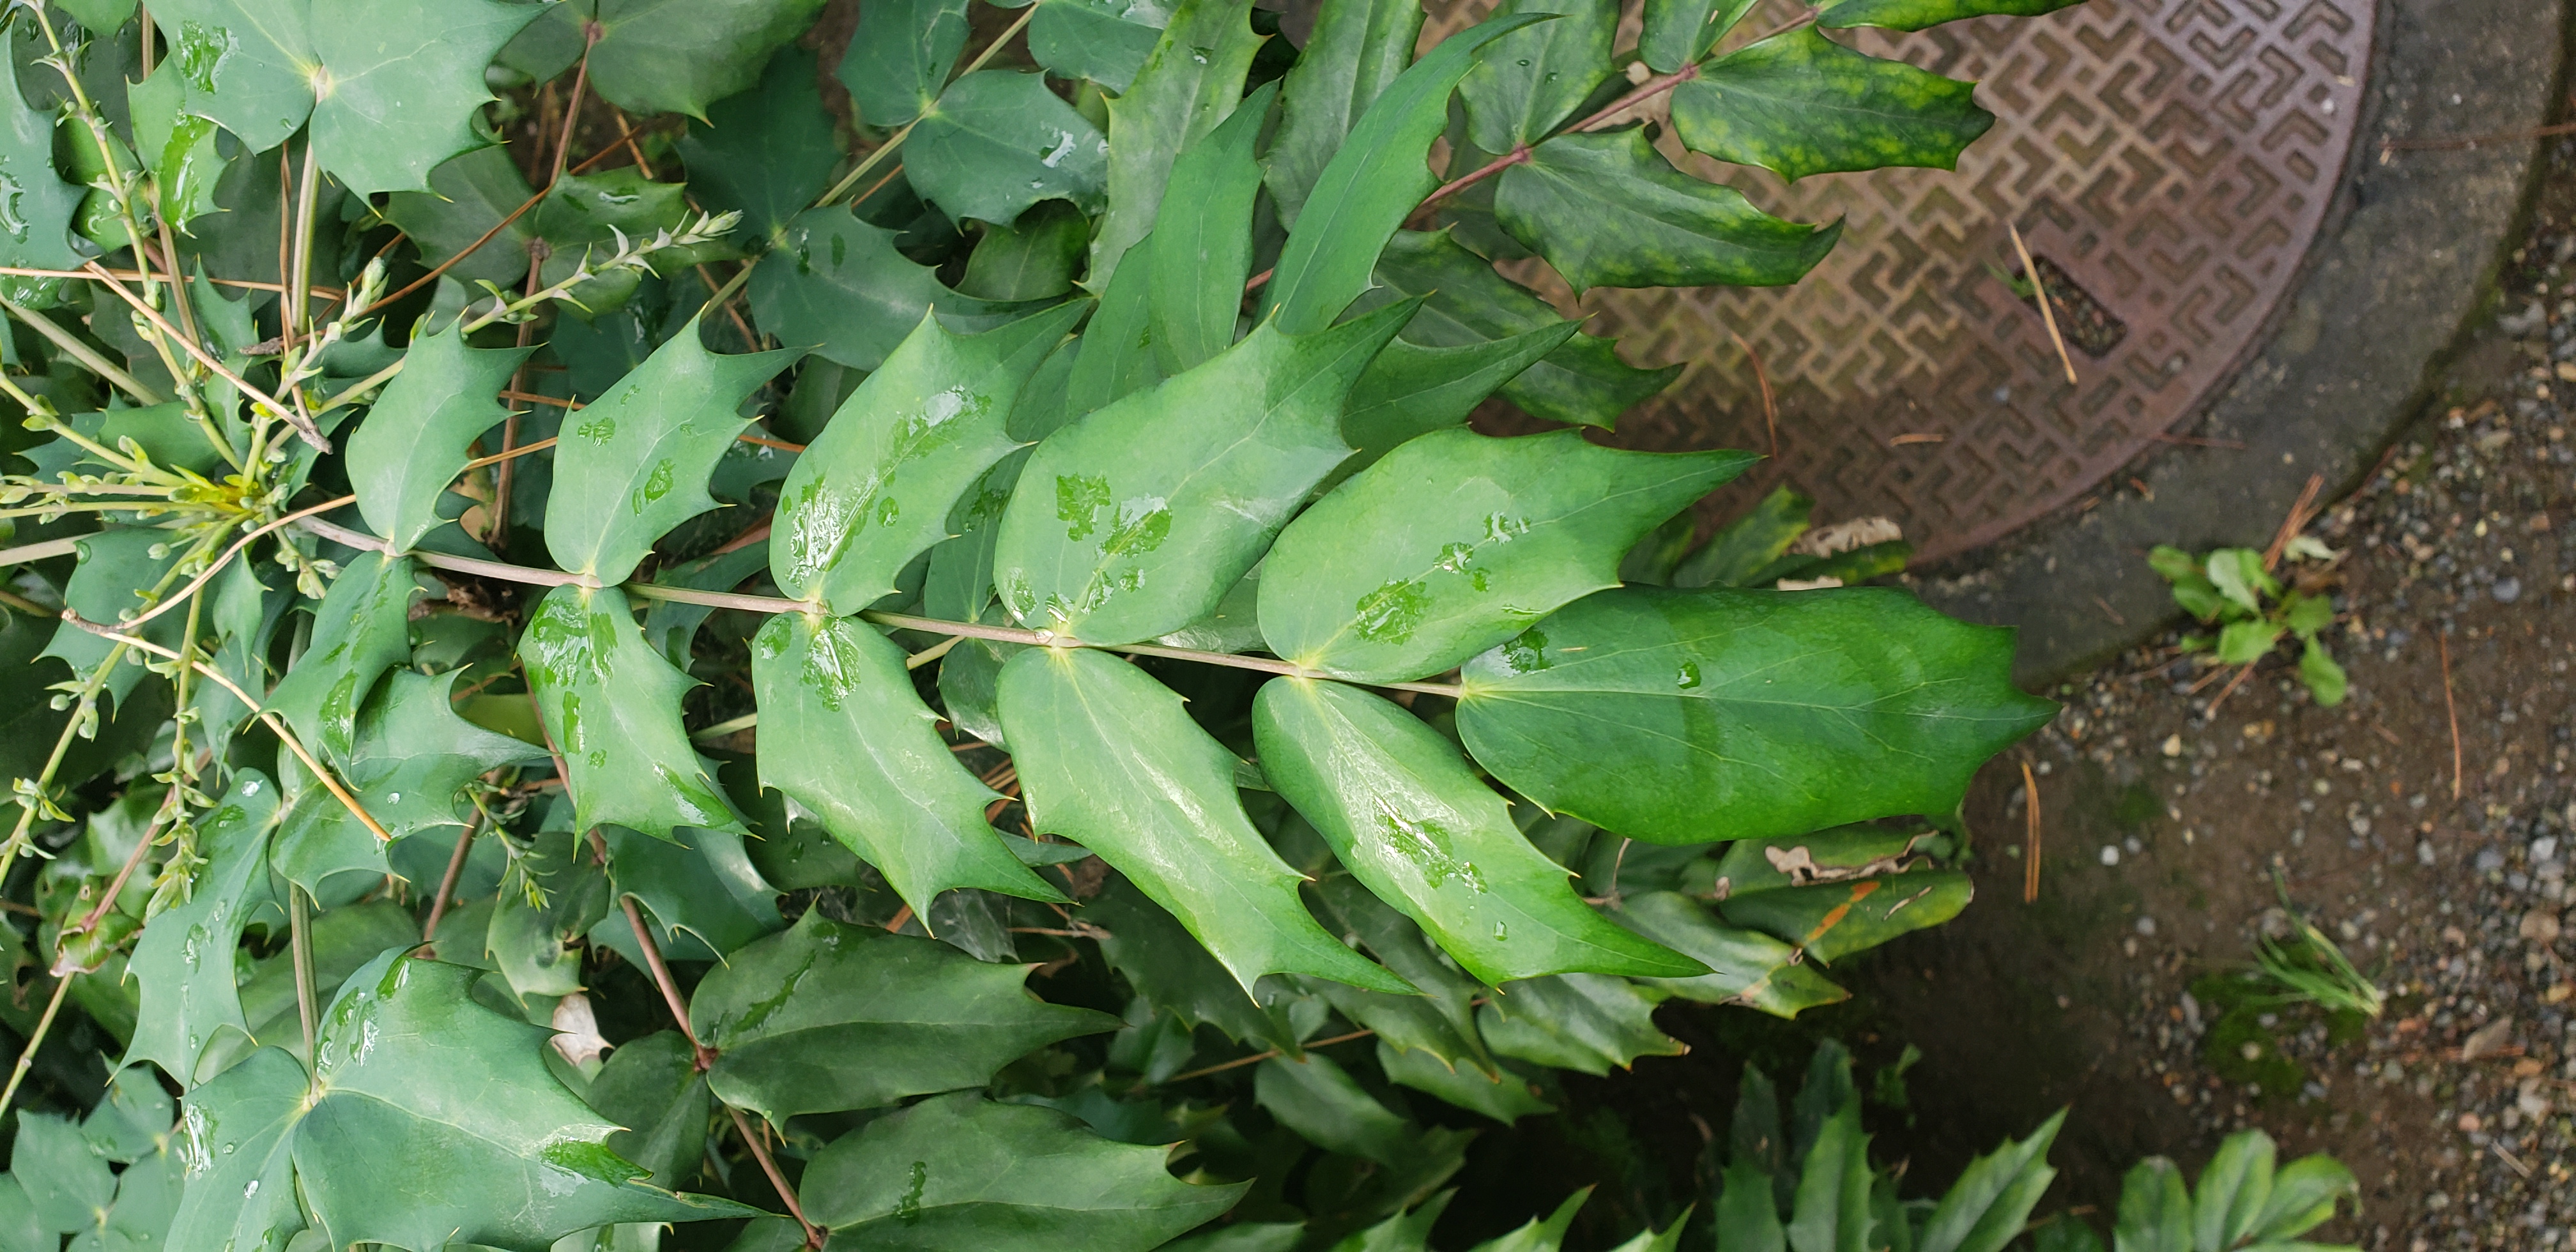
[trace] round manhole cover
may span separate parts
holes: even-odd
[[[1953,171],[1903,170],[1812,177],[1795,183],[1685,154],[1666,135],[1662,149],[1785,218],[1847,221],[1841,244],[1804,282],[1786,289],[1596,290],[1578,303],[1534,266],[1514,272],[1586,314],[1638,364],[1688,363],[1676,385],[1626,418],[1614,442],[1637,447],[1772,447],[1757,380],[1738,338],[1758,353],[1776,395],[1779,456],[1712,503],[1726,515],[1783,481],[1817,498],[1819,520],[1882,514],[1899,521],[1924,563],[1988,542],[2080,496],[2193,415],[2250,353],[2323,222],[2354,136],[2376,12],[2367,0],[2095,0],[2044,18],[1961,21],[1911,35],[1855,31],[1857,47],[1980,84],[1976,98],[1999,119]],[[2051,293],[2079,382],[2069,384],[2028,291],[2006,224],[2017,224]],[[1804,9],[1773,0],[1738,29],[1765,31]]]

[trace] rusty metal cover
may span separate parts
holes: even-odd
[[[1977,99],[2000,119],[1952,171],[1902,170],[1811,177],[1796,184],[1661,147],[1786,218],[1848,221],[1841,245],[1802,284],[1786,289],[1597,290],[1578,302],[1534,264],[1513,268],[1643,364],[1688,363],[1677,385],[1626,418],[1614,442],[1637,447],[1770,447],[1755,377],[1734,334],[1758,350],[1779,399],[1779,457],[1711,503],[1714,515],[1730,515],[1782,480],[1817,498],[1819,521],[1881,513],[1899,521],[1925,563],[1989,542],[2083,494],[2196,413],[2252,351],[2323,221],[2354,137],[2376,13],[2370,0],[2095,0],[2044,18],[1964,21],[1909,35],[1857,31],[1857,46],[1979,84]],[[2020,268],[2005,228],[2018,223],[2053,296],[2080,382],[2069,386],[2034,305],[2014,295]],[[1802,10],[1774,0],[1740,26],[1761,31]]]

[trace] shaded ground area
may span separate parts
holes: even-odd
[[[2494,319],[2457,360],[2444,395],[2351,498],[2330,502],[2308,532],[2341,554],[2321,577],[2341,614],[2327,637],[2353,680],[2345,705],[2321,709],[2293,679],[2295,654],[2285,649],[2213,707],[2229,676],[2178,650],[2179,630],[2051,693],[2068,706],[2054,725],[1986,770],[1969,798],[1980,898],[1963,918],[1862,958],[1856,1002],[1776,1026],[1743,1012],[1668,1007],[1658,1020],[1694,1051],[1606,1081],[1569,1080],[1569,1114],[1493,1144],[1466,1176],[1502,1195],[1596,1179],[1604,1234],[1662,1200],[1705,1197],[1708,1135],[1722,1136],[1741,1057],[1792,1073],[1819,1034],[1843,1035],[1863,1057],[1865,1087],[1911,1043],[1924,1054],[1901,1085],[1907,1099],[1872,1110],[1882,1158],[1906,1157],[1923,1192],[1945,1185],[1972,1155],[2072,1104],[2047,1212],[2073,1208],[2106,1225],[2121,1173],[2143,1155],[2168,1153],[2195,1171],[2227,1131],[2260,1125],[2291,1155],[2327,1150],[2353,1167],[2365,1190],[2361,1217],[2318,1232],[2380,1250],[2576,1248],[2576,926],[2567,874],[2576,851],[2576,270],[2576,145],[2560,146]],[[2286,933],[2281,889],[2389,994],[2382,1017],[2332,1016],[2314,1005],[2249,1003],[2229,986],[2262,935]],[[2022,904],[2023,764],[2032,768],[2044,821],[2040,898]]]

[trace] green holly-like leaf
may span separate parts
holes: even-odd
[[[1255,1071],[1255,1101],[1272,1116],[1318,1147],[1399,1168],[1420,1150],[1421,1128],[1371,1097],[1347,1071],[1322,1053],[1311,1053],[1294,1061],[1276,1057],[1263,1062]]]
[[[1382,1040],[1378,1046],[1378,1060],[1389,1082],[1427,1093],[1445,1102],[1511,1126],[1521,1117],[1557,1111],[1534,1091],[1528,1080],[1509,1070],[1490,1075],[1471,1067],[1453,1067],[1425,1051],[1399,1051]]]
[[[553,460],[546,533],[548,550],[560,568],[610,581],[622,580],[634,570],[661,535],[689,518],[718,506],[705,487],[717,463],[748,421],[737,414],[740,404],[755,389],[801,354],[793,349],[723,357],[707,351],[700,340],[698,319],[693,319],[640,366],[588,407],[566,417]]]
[[[390,382],[346,444],[347,472],[368,526],[401,550],[408,550],[448,519],[441,518],[437,503],[465,463],[473,440],[503,421],[508,412],[493,398],[534,348],[474,349],[452,327],[413,339],[401,372]]]
[[[1647,0],[1643,7],[1639,55],[1653,71],[1667,75],[1699,60],[1752,8],[1756,0]]]
[[[1059,1252],[1063,1249],[1150,1249],[1228,1209],[1251,1184],[1196,1185],[1174,1178],[1165,1167],[1165,1148],[1123,1144],[1094,1135],[1073,1118],[1050,1109],[985,1101],[978,1093],[963,1092],[922,1101],[837,1140],[814,1157],[802,1180],[809,1219],[832,1230],[834,1241],[889,1252],[936,1252],[969,1247],[991,1252]]]
[[[1113,876],[1094,897],[1084,902],[1079,917],[1103,931],[1098,940],[1104,958],[1148,1004],[1178,1020],[1187,1029],[1209,1024],[1236,1041],[1276,1048],[1288,1055],[1301,1054],[1296,1034],[1286,1015],[1286,996],[1274,994],[1259,1002],[1167,911],[1152,901],[1131,880]],[[1288,980],[1281,979],[1262,984],[1263,993],[1278,993]]]
[[[1411,62],[1425,14],[1416,0],[1325,0],[1319,7],[1313,30],[1283,85],[1281,122],[1265,157],[1265,179],[1283,224],[1293,226],[1317,178],[1344,142],[1354,123]]]
[[[1711,972],[1697,977],[1651,980],[1652,985],[1677,997],[1713,1004],[1742,1004],[1785,1018],[1807,1009],[1847,999],[1850,994],[1803,963],[1805,954],[1798,947],[1760,931],[1721,924],[1698,901],[1677,892],[1653,892],[1624,899],[1609,915],[1617,922],[1707,965]]]
[[[218,209],[214,191],[226,166],[215,139],[216,123],[189,111],[185,104],[187,88],[176,60],[166,60],[152,75],[128,88],[128,101],[140,169],[153,176],[158,214],[176,229],[185,230],[188,221]]]
[[[314,613],[313,631],[308,648],[273,689],[268,704],[313,752],[332,761],[344,760],[356,746],[359,714],[380,677],[410,659],[408,609],[419,592],[415,568],[408,558],[366,551],[347,564]]]
[[[222,1029],[249,1034],[236,982],[235,955],[250,908],[246,901],[255,877],[266,865],[266,851],[278,804],[278,787],[255,770],[236,773],[232,787],[199,826],[200,848],[208,863],[200,872],[190,899],[160,914],[145,928],[127,968],[141,989],[136,1028],[122,1064],[152,1061],[184,1087],[195,1083],[199,1058]]]
[[[1032,649],[1011,659],[1001,677],[999,703],[1037,828],[1068,836],[1126,874],[1153,900],[1175,915],[1249,992],[1262,974],[1298,972],[1398,994],[1412,989],[1406,982],[1333,940],[1297,899],[1298,874],[1279,859],[1245,816],[1234,787],[1236,757],[1189,719],[1178,697],[1129,664],[1088,649]]]
[[[1826,964],[1913,930],[1951,920],[1969,903],[1974,890],[1964,874],[1933,869],[1930,854],[1942,845],[1930,831],[1854,826],[1801,836],[1737,840],[1716,863],[1711,891],[1728,922],[1761,930],[1797,946],[1808,957]]]
[[[913,122],[936,104],[969,34],[965,0],[866,0],[860,7],[859,23],[835,76],[848,88],[861,122],[872,127],[893,128]]]
[[[1580,323],[1563,321],[1510,337],[1449,347],[1424,347],[1400,337],[1388,344],[1353,388],[1342,421],[1343,435],[1356,451],[1337,473],[1347,475],[1366,468],[1406,441],[1429,432],[1462,424],[1477,405],[1570,340]]]
[[[1071,304],[976,335],[955,335],[926,313],[908,338],[850,396],[798,460],[782,487],[770,566],[786,594],[815,602],[829,613],[854,613],[895,589],[895,577],[919,554],[947,538],[950,506],[1016,444],[1005,425],[1024,384],[1080,316],[1081,305]]]
[[[1009,224],[1031,205],[1043,199],[1064,199],[1085,213],[1097,213],[1103,205],[1111,156],[1106,138],[1085,118],[1046,88],[1043,75],[1006,70],[984,70],[960,79],[920,116],[905,150],[906,176],[916,190],[954,217]]]
[[[588,1102],[608,1118],[630,1128],[610,1135],[606,1146],[625,1159],[653,1172],[646,1182],[666,1189],[695,1174],[704,1157],[711,1100],[705,1076],[695,1070],[693,1050],[677,1031],[665,1030],[620,1045],[612,1052],[585,1094]]]
[[[1173,13],[1170,0],[1040,0],[1027,34],[1030,54],[1037,63],[1059,77],[1088,79],[1115,93],[1125,94],[1153,51]]]
[[[1370,276],[1391,236],[1435,184],[1423,156],[1446,125],[1448,97],[1491,42],[1545,18],[1534,13],[1491,19],[1447,39],[1396,78],[1352,125],[1349,137],[1319,173],[1263,292],[1263,315],[1287,333],[1312,333],[1332,324],[1371,285]]]
[[[1177,0],[1163,32],[1126,91],[1109,103],[1107,208],[1093,242],[1087,288],[1102,292],[1131,248],[1153,229],[1175,159],[1232,113],[1241,101],[1243,79],[1262,40],[1249,27],[1250,0]]]
[[[750,89],[775,50],[811,27],[825,0],[569,0],[552,19],[568,24],[595,23],[601,32],[588,60],[589,81],[602,97],[633,113],[677,112],[703,120],[711,103]]]
[[[2067,8],[2081,0],[1828,0],[1818,8],[1816,25],[1827,28],[1875,27],[1903,31],[1914,31],[1945,22],[1988,15],[2037,16]]]
[[[1746,587],[1809,529],[1813,500],[1783,485],[1717,532],[1704,545],[1681,560],[1670,574],[1670,585],[1677,587]]]
[[[1960,152],[1992,126],[1993,116],[1973,103],[1973,84],[1948,79],[1900,62],[1871,57],[1833,42],[1811,26],[1766,38],[1706,64],[1697,78],[1676,88],[1671,97],[1675,131],[1688,148],[1725,161],[1760,166],[1793,181],[1811,174],[1905,166],[1952,169]]]
[[[1871,1213],[1872,1172],[1866,1151],[1870,1137],[1861,1129],[1861,1102],[1856,1092],[1844,1098],[1833,1113],[1820,1121],[1800,1167],[1787,1234],[1790,1246],[1800,1252],[1866,1248],[1874,1219]],[[1803,1107],[1818,1085],[1812,1079],[1799,1096]]]
[[[1475,1026],[1475,1005],[1486,996],[1486,986],[1458,968],[1411,919],[1366,889],[1354,878],[1337,874],[1316,884],[1311,892],[1329,929],[1340,931],[1346,943],[1359,942],[1374,958],[1421,990],[1419,995],[1395,996],[1338,986],[1327,997],[1346,1016],[1380,1030],[1382,1037],[1401,1050],[1426,1050],[1443,1066],[1493,1074],[1497,1069]]]
[[[528,762],[543,755],[538,747],[468,722],[453,710],[452,691],[466,671],[454,670],[432,677],[397,668],[390,674],[357,723],[354,746],[339,758],[342,779],[368,813],[394,838],[461,824],[473,809],[463,793],[479,774],[505,765]],[[378,876],[390,872],[386,847],[331,791],[297,772],[289,777],[295,789],[270,853],[274,868],[311,893],[337,873],[356,872]]]
[[[777,908],[778,889],[764,879],[748,855],[744,833],[700,827],[675,828],[667,838],[655,838],[616,824],[600,827],[614,894],[633,897],[649,917],[667,957],[679,960],[721,960],[739,948],[781,930],[786,924]],[[644,959],[628,920],[614,912],[592,930],[591,942],[611,946],[639,965]]]
[[[1470,141],[1482,151],[1501,153],[1540,141],[1569,119],[1602,82],[1613,74],[1612,44],[1621,9],[1616,0],[1508,0],[1496,13],[1559,15],[1501,38],[1460,83]]]
[[[1494,205],[1500,222],[1515,238],[1541,252],[1578,293],[1593,287],[1781,285],[1797,281],[1829,252],[1840,235],[1839,223],[1820,229],[1771,217],[1732,188],[1702,181],[1674,169],[1647,141],[1641,128],[1615,132],[1559,136],[1537,146],[1529,160],[1504,172]]]
[[[1679,1055],[1685,1046],[1659,1032],[1652,1023],[1652,1010],[1662,995],[1620,978],[1588,974],[1567,974],[1508,984],[1478,1012],[1479,1029],[1497,1054],[1602,1076],[1612,1067],[1625,1068],[1640,1055]]]
[[[1110,279],[1067,367],[1061,416],[1065,422],[1096,411],[1166,378],[1153,345],[1152,275],[1153,247],[1138,245]],[[1026,438],[1037,433],[1014,426],[1015,434]]]
[[[957,287],[960,292],[976,298],[998,301],[1028,301],[1049,299],[1067,294],[1074,288],[1074,274],[1088,243],[1089,222],[1068,203],[1040,203],[1022,214],[1010,227],[986,224]]]
[[[1266,778],[1315,825],[1342,864],[1377,895],[1419,922],[1466,971],[1489,984],[1573,971],[1680,978],[1702,974],[1705,967],[1605,921],[1576,896],[1563,869],[1532,848],[1510,821],[1503,799],[1477,777],[1450,742],[1405,709],[1355,688],[1322,682],[1277,679],[1261,688],[1252,720]]]
[[[1178,374],[1221,353],[1233,343],[1251,257],[1253,214],[1262,176],[1253,151],[1276,86],[1266,84],[1247,97],[1237,111],[1174,161],[1165,204],[1147,244],[1151,251],[1148,309],[1157,368],[1165,375]]]
[[[1427,347],[1454,347],[1490,343],[1564,324],[1551,305],[1499,274],[1445,230],[1431,233],[1397,231],[1378,259],[1375,278],[1380,288],[1362,300],[1423,297],[1425,304],[1401,334],[1405,341]],[[1682,366],[1640,370],[1619,359],[1612,341],[1578,333],[1504,385],[1502,395],[1533,415],[1548,420],[1610,428],[1626,409],[1660,392],[1679,376]]]
[[[815,200],[828,188],[839,154],[831,119],[815,83],[815,57],[809,52],[789,45],[772,56],[756,87],[711,105],[705,122],[692,122],[676,147],[688,169],[690,193],[707,212],[743,212],[742,234],[763,240]]]
[[[517,647],[546,730],[565,763],[579,831],[610,822],[666,840],[674,827],[689,826],[740,832],[740,823],[698,758],[681,724],[679,697],[695,683],[644,642],[622,592],[563,585],[539,603]]]
[[[522,1003],[531,995],[565,996],[581,989],[580,949],[572,945],[605,917],[610,905],[609,881],[586,841],[570,831],[542,831],[527,850],[513,855],[501,881],[481,946]],[[463,956],[466,949],[461,947],[449,956]]]
[[[1412,312],[1401,304],[1313,335],[1288,335],[1269,322],[1217,357],[1148,391],[1138,392],[1051,435],[1032,457],[1001,523],[994,568],[1004,605],[1017,619],[1096,643],[1128,643],[1174,631],[1209,612],[1257,560],[1307,493],[1350,452],[1338,429],[1343,400],[1368,361]]]
[[[978,888],[1031,899],[1061,901],[1065,897],[1019,862],[985,819],[986,808],[999,797],[967,771],[933,728],[937,718],[915,692],[902,650],[859,621],[780,614],[770,619],[753,641],[752,679],[761,712],[760,784],[782,791],[811,813],[846,847],[877,868],[904,901],[926,918],[937,895],[955,888]]]
[[[2167,1157],[2150,1157],[2133,1167],[2125,1176],[2116,1214],[2116,1232],[2122,1252],[2194,1252],[2191,1198],[2179,1167]]]
[[[911,1095],[981,1086],[1002,1066],[1032,1050],[1066,1038],[1118,1029],[1118,1019],[1090,1010],[1047,1004],[1021,987],[1031,965],[989,965],[945,943],[832,922],[811,910],[792,929],[735,952],[700,985],[690,1003],[697,1038],[721,1054],[707,1076],[717,1097],[782,1124],[791,1115],[878,1107]]]
[[[747,295],[760,326],[791,342],[815,344],[816,355],[853,369],[875,370],[935,306],[944,325],[963,334],[986,330],[1027,315],[1030,305],[976,300],[951,290],[938,279],[935,270],[907,259],[892,246],[898,233],[860,221],[843,208],[802,212],[785,227],[776,246],[756,265]]]
[[[463,282],[489,282],[502,287],[516,287],[529,268],[528,242],[534,237],[534,222],[525,214],[502,225],[489,241],[467,253],[487,231],[505,220],[534,194],[504,147],[481,148],[443,163],[430,172],[428,192],[396,192],[387,197],[384,215],[419,246],[423,263],[439,266],[464,253],[447,272]]]
[[[1597,447],[1572,430],[1506,440],[1450,428],[1413,439],[1330,493],[1284,530],[1265,561],[1261,595],[1261,630],[1274,652],[1302,666],[1361,681],[1406,680],[1440,672],[1519,633],[1532,621],[1595,590],[1616,586],[1619,558],[1647,531],[1754,462],[1753,454],[1728,451],[1658,455]]]
[[[172,532],[147,527],[113,526],[75,539],[76,565],[62,592],[65,606],[90,622],[115,624],[125,615],[143,612],[150,607],[141,594],[160,585],[185,548]],[[64,621],[57,625],[39,657],[55,657],[67,662],[75,678],[89,680],[119,645]],[[120,709],[146,674],[140,665],[121,662],[104,680],[103,689]],[[185,610],[173,610],[144,625],[139,636],[165,647],[176,648],[184,626]],[[127,647],[128,661],[142,660]]]
[[[432,21],[423,21],[403,0],[341,0],[309,6],[301,0],[173,0],[154,10],[153,19],[169,36],[168,54],[188,86],[184,107],[223,126],[255,153],[277,147],[310,119],[311,140],[323,166],[355,193],[423,189],[433,166],[484,143],[473,130],[472,117],[493,97],[485,87],[483,69],[543,9],[496,0],[450,0]]]
[[[1889,815],[1951,812],[1975,766],[2051,718],[2056,707],[2010,685],[2010,632],[1955,622],[1895,590],[1853,589],[1786,593],[1625,588],[1588,596],[1465,666],[1458,727],[1475,758],[1509,786],[1548,808],[1636,838],[1672,844],[1789,834]]]
[[[333,1245],[369,1242],[428,1252],[457,1240],[523,1252],[540,1252],[561,1235],[606,1223],[682,1221],[753,1214],[733,1202],[664,1192],[635,1181],[644,1173],[603,1144],[617,1128],[587,1107],[550,1074],[538,1053],[550,1033],[476,1003],[468,989],[482,971],[392,953],[380,956],[353,975],[321,1019],[313,1074],[281,1048],[264,1048],[190,1094],[179,1153],[188,1179],[169,1240],[173,1252],[276,1247],[300,1225],[299,1195]]]
[[[75,1121],[21,1110],[12,1155],[12,1172],[41,1232],[52,1235],[95,1228],[99,1215],[113,1204],[115,1181],[106,1158],[92,1149]]]
[[[1522,1226],[1504,1235],[1478,1245],[1469,1252],[1560,1252],[1564,1238],[1575,1217],[1590,1197],[1593,1188],[1586,1186],[1568,1197],[1545,1218],[1534,1218]]]
[[[1943,1197],[1914,1239],[1917,1252],[2000,1252],[2022,1233],[2028,1216],[2058,1172],[2046,1162],[2046,1154],[2065,1119],[2067,1110],[2061,1109],[2030,1135],[2018,1141],[2007,1141],[1996,1150],[1973,1160]]]

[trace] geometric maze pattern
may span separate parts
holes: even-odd
[[[1778,397],[1780,455],[1709,505],[1726,517],[1781,481],[1817,498],[1819,521],[1871,514],[1894,517],[1926,563],[1991,541],[2086,492],[2185,420],[2234,375],[2290,286],[2331,202],[2353,142],[2376,15],[2371,0],[2096,0],[2043,18],[1960,21],[1917,33],[1847,32],[1859,48],[1978,83],[1977,99],[1999,119],[1953,171],[1887,170],[1782,183],[1765,172],[1720,165],[1661,144],[1701,175],[1735,184],[1772,213],[1805,221],[1846,220],[1842,242],[1805,282],[1783,289],[1596,290],[1577,302],[1535,262],[1510,267],[1643,364],[1688,363],[1676,386],[1623,419],[1615,442],[1633,447],[1769,447],[1759,390],[1736,336],[1758,350]],[[2007,284],[2019,271],[2006,222],[2127,332],[2098,360],[2070,344],[2080,382],[2069,385],[2037,312]],[[1804,9],[1783,3],[1747,17],[1738,30],[1765,31]]]

